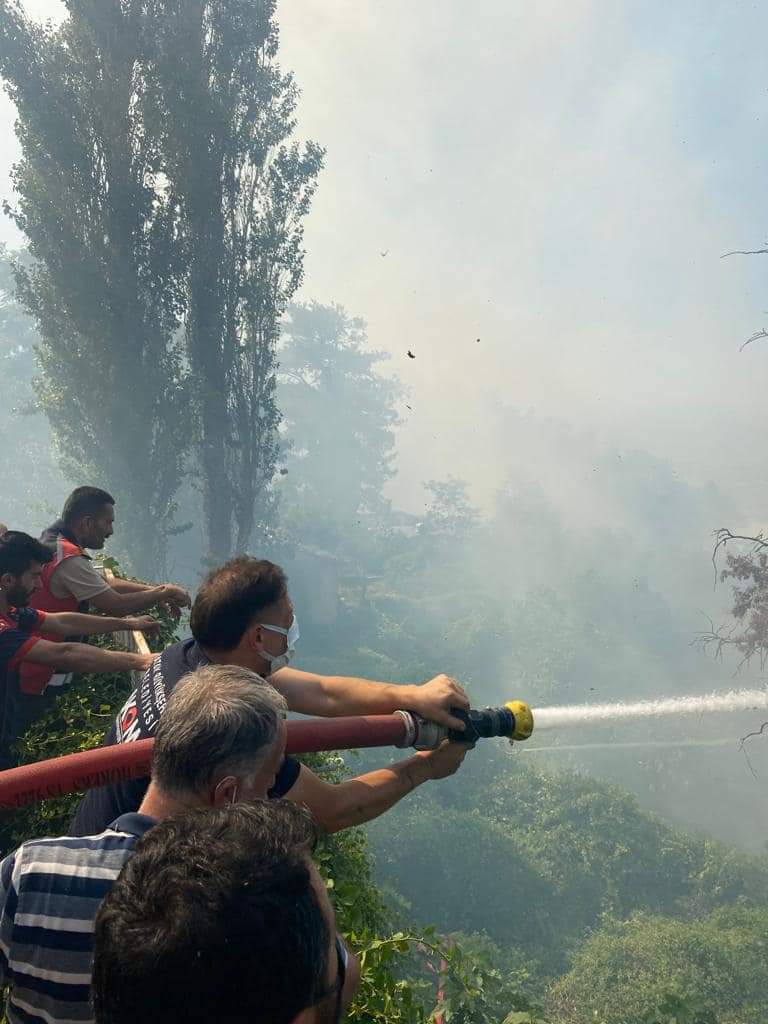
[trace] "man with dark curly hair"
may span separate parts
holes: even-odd
[[[337,1024],[356,987],[346,979],[348,961],[344,944],[336,935],[335,916],[325,887],[311,856],[317,832],[309,813],[287,801],[262,801],[254,804],[194,811],[155,826],[139,844],[103,902],[95,924],[93,996],[96,1024],[210,1024],[214,1021],[239,1024]]]

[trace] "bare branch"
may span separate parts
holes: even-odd
[[[741,352],[749,345],[753,342],[760,339],[768,338],[768,331],[765,329],[761,329],[760,331],[756,332],[741,345],[739,351]]]
[[[736,626],[730,628],[722,627],[716,628],[710,618],[710,629],[697,633],[691,645],[699,645],[707,654],[714,645],[713,659],[722,661],[724,647],[734,647],[742,651],[742,641],[740,636],[733,637]],[[744,656],[733,674],[737,675],[750,658]]]
[[[741,738],[738,749],[743,752],[751,773],[756,780],[758,778],[748,754],[745,744],[748,739],[762,736],[768,728],[768,722],[764,722],[759,730],[751,732]]]
[[[756,250],[737,250],[729,252],[722,254],[720,258],[726,258],[736,254],[745,255],[764,254],[768,254],[768,248],[764,249]]]

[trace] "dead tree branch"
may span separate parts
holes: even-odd
[[[751,732],[742,737],[739,743],[739,749],[744,755],[751,773],[756,780],[758,778],[748,754],[745,744],[748,739],[762,736],[768,728],[768,722],[764,722],[759,730]]]
[[[761,329],[760,331],[756,332],[741,345],[739,351],[741,352],[749,345],[753,342],[760,339],[768,338],[768,331],[765,329]]]
[[[732,251],[722,254],[720,258],[726,258],[736,254],[745,255],[768,254],[768,248],[763,249],[755,250],[738,250]]]

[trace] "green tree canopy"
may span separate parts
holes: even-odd
[[[219,561],[247,547],[255,524],[263,517],[278,451],[275,360],[280,318],[303,277],[303,219],[309,208],[324,154],[319,145],[290,142],[297,99],[296,83],[277,65],[278,39],[274,0],[147,0],[145,5],[153,40],[147,63],[148,122],[159,141],[168,191],[179,214],[185,278],[185,348],[198,420],[196,472],[200,474],[207,558]]]
[[[706,917],[686,920],[640,914],[623,923],[610,922],[590,936],[574,958],[570,972],[552,988],[549,1003],[555,1020],[564,1024],[592,1024],[596,1020],[609,1024],[643,1024],[664,1018],[647,1016],[650,1007],[663,1005],[669,992],[709,1010],[720,1024],[763,1024],[768,1017],[768,989],[765,982],[765,970],[768,959],[768,910],[731,907],[718,910]]]
[[[311,303],[291,305],[279,354],[279,397],[287,446],[287,472],[281,483],[281,530],[308,544],[353,556],[363,554],[369,535],[378,533],[389,525],[390,508],[383,489],[393,474],[395,403],[401,391],[398,381],[380,374],[379,365],[388,357],[367,347],[364,321],[349,316],[341,306]]]

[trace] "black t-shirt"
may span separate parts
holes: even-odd
[[[191,639],[167,647],[146,672],[139,686],[131,695],[117,716],[104,741],[105,746],[153,737],[170,694],[177,683],[185,674],[210,663],[197,642]],[[90,790],[84,797],[70,826],[70,835],[81,836],[98,834],[123,814],[137,811],[148,787],[149,778],[141,778]],[[274,788],[268,794],[274,798],[284,796],[297,781],[301,766],[294,758],[286,756],[277,775]]]
[[[18,760],[12,750],[19,737],[37,716],[41,715],[47,706],[39,694],[23,692],[19,673],[25,656],[38,641],[45,617],[43,612],[28,607],[12,608],[0,615],[0,770],[12,768],[18,764]],[[43,678],[51,671],[43,668]]]

